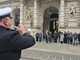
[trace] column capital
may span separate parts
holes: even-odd
[[[33,0],[37,2],[39,0]]]
[[[34,0],[34,4],[38,2],[38,0]]]
[[[66,1],[64,0],[59,0],[62,1]]]
[[[20,0],[20,3],[24,4],[24,0]]]
[[[60,5],[63,5],[65,2],[65,0],[60,0]]]
[[[23,0],[20,0],[20,2],[23,2]]]

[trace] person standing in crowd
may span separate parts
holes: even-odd
[[[36,36],[36,42],[38,42],[38,37],[39,35],[37,31]]]
[[[49,41],[51,44],[52,40],[52,34],[50,30],[48,34],[49,34]]]
[[[67,44],[71,43],[70,42],[70,32],[68,30],[67,35]]]
[[[38,33],[38,38],[39,40],[37,41],[41,42],[42,40],[42,32],[40,30]]]
[[[73,40],[73,33],[71,31],[70,36],[70,44],[72,44]]]
[[[12,26],[12,18],[10,14],[12,11],[12,9],[8,7],[0,9],[0,60],[19,60],[21,57],[21,52],[22,50],[30,47],[34,45],[35,44],[35,40],[33,36],[28,33],[25,32],[25,29],[22,24],[19,24],[19,27],[16,27],[16,30],[13,30],[9,28]]]
[[[59,34],[55,31],[53,35],[54,43],[57,43],[58,35]]]
[[[63,32],[59,35],[61,36],[60,41],[62,45],[64,41],[63,42],[64,36]]]
[[[74,43],[73,41],[74,46],[77,46],[78,44],[78,35],[75,31],[74,35],[73,39],[74,37]]]
[[[59,43],[60,43],[61,35],[61,31],[58,32]]]
[[[46,43],[50,42],[49,41],[49,34],[48,30],[46,30],[45,35]]]
[[[80,34],[79,32],[78,36],[79,46],[80,44]]]
[[[67,34],[65,30],[64,35],[64,40],[63,38],[65,44],[66,42],[67,44]]]

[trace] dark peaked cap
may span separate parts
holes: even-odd
[[[0,9],[0,20],[1,20],[6,17],[8,17],[12,18],[10,14],[12,11],[13,10],[9,7],[4,8]]]

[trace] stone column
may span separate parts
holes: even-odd
[[[23,0],[20,0],[20,23],[23,23]]]
[[[60,6],[59,17],[59,27],[64,27],[64,10],[65,2],[64,1],[66,0],[60,0]]]
[[[34,16],[33,27],[37,27],[37,0],[34,0]]]

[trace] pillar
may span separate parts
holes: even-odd
[[[64,27],[64,8],[65,4],[64,0],[60,0],[60,6],[59,17],[59,27]]]
[[[34,0],[34,16],[33,27],[37,27],[37,0]]]
[[[23,23],[23,0],[20,0],[20,23]]]

